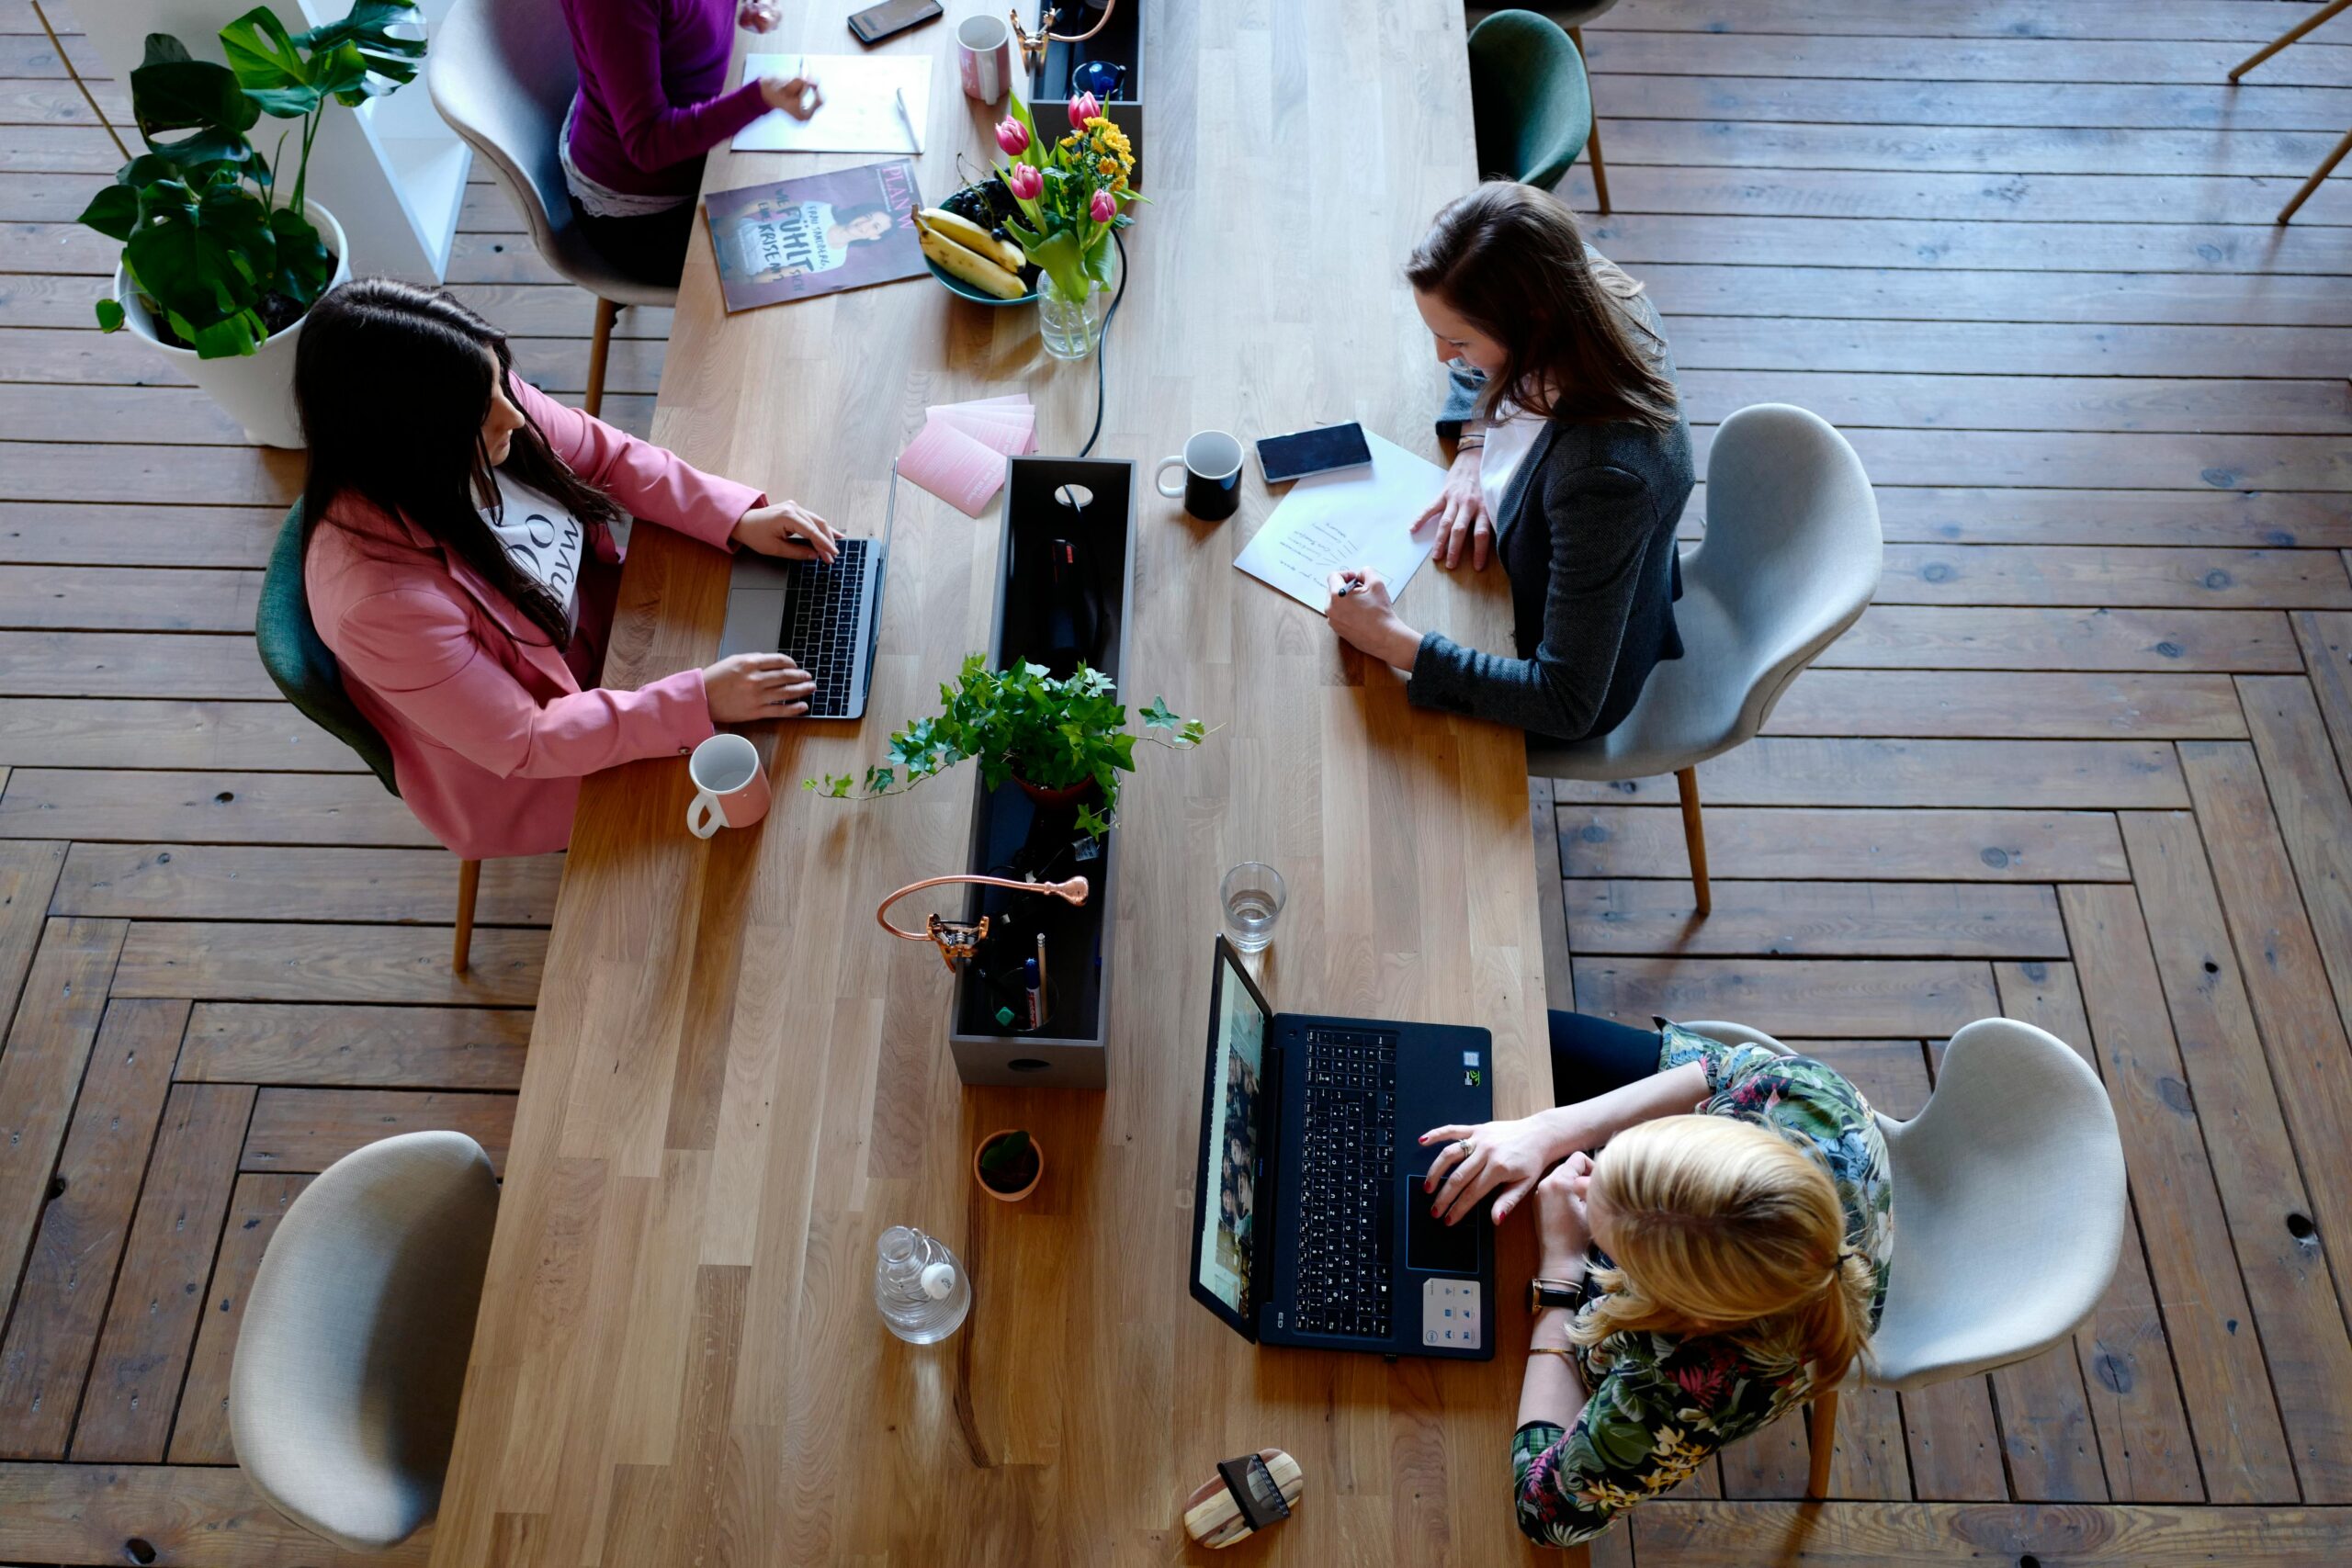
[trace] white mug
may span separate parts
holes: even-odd
[[[697,792],[685,815],[689,831],[701,840],[710,838],[719,827],[742,828],[757,822],[766,814],[771,803],[771,788],[754,744],[741,734],[720,733],[700,743],[690,756],[689,773]]]
[[[1005,96],[1011,73],[1010,32],[1006,18],[989,12],[969,17],[956,28],[958,75],[965,95],[975,101],[993,105]]]

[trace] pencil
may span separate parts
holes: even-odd
[[[894,90],[894,98],[899,115],[905,128],[914,152],[919,156],[923,151],[921,138],[914,127],[902,89]]]

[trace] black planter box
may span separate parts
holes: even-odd
[[[1091,883],[1087,902],[1075,908],[1053,897],[975,886],[963,918],[991,917],[991,936],[959,975],[949,1044],[964,1083],[1098,1089],[1105,1086],[1104,1051],[1112,976],[1107,935],[1114,906],[1119,833],[1114,826],[1101,840],[1087,840],[1075,828],[1076,807],[1041,806],[1010,780],[993,790],[978,783],[967,867],[971,873],[1058,881],[1076,874]],[[1113,678],[1133,722],[1136,697],[1125,685],[1136,521],[1136,468],[1133,462],[1016,456],[1004,491],[990,658],[1000,671],[1020,659],[1044,663],[1052,540],[1072,541],[1100,612],[1085,662]],[[1046,938],[1049,1015],[1044,1027],[1028,1031],[1019,975],[1041,929]],[[1013,1010],[1010,1027],[996,1017],[1002,1006]],[[1064,497],[1088,497],[1075,508]]]
[[[1119,92],[1103,104],[1107,118],[1127,135],[1136,161],[1130,183],[1138,190],[1143,189],[1146,154],[1142,15],[1145,0],[1120,0],[1101,33],[1082,43],[1048,43],[1042,69],[1030,73],[1023,95],[1041,132],[1056,140],[1067,132],[1071,73],[1081,62],[1106,61],[1126,68]],[[1099,17],[1101,12],[1088,8],[1079,0],[1061,0],[1053,31],[1064,34],[1084,33]],[[1046,6],[1039,5],[1037,14],[1041,18]]]

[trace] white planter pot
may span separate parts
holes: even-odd
[[[161,343],[153,319],[119,263],[114,280],[115,298],[123,309],[129,329],[147,342],[240,423],[255,445],[300,449],[303,445],[293,388],[296,344],[308,316],[266,339],[252,355],[206,359],[190,350]],[[350,279],[348,246],[340,224],[321,203],[309,200],[304,209],[337,258],[330,288]]]

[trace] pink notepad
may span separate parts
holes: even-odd
[[[1005,480],[1006,456],[944,421],[935,418],[929,420],[913,442],[902,452],[896,466],[900,475],[973,517],[980,517]]]
[[[931,420],[948,424],[997,451],[1008,455],[1019,455],[1035,450],[1034,411],[1024,409],[1019,416],[1004,416],[989,410],[977,410],[962,406],[948,406],[931,411]]]
[[[977,519],[1005,481],[1005,457],[1035,450],[1035,410],[1023,393],[928,409],[925,426],[897,460],[897,472]]]

